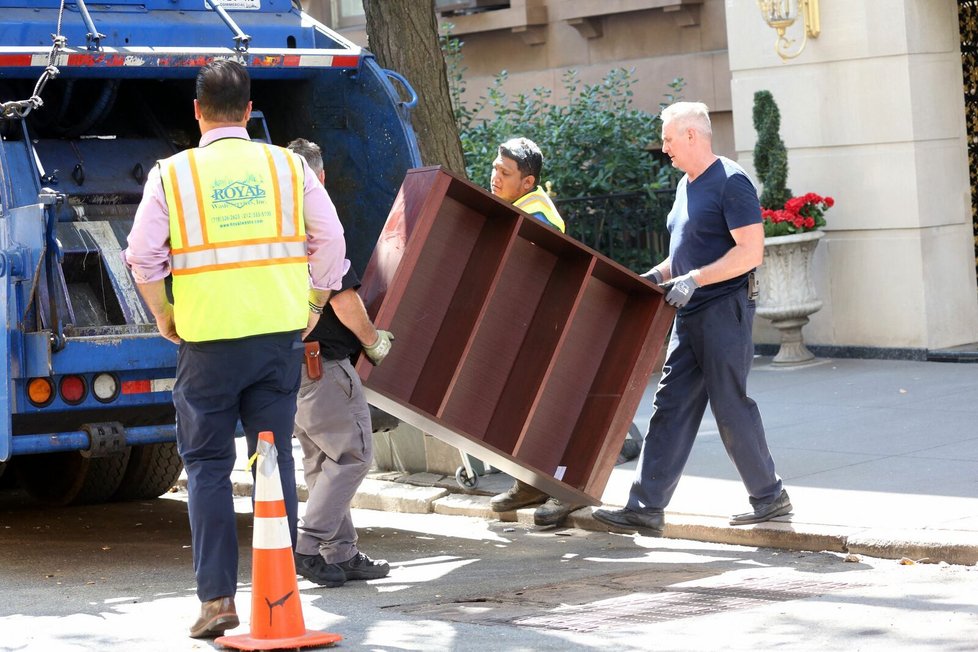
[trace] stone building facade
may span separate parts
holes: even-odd
[[[976,232],[968,151],[969,139],[978,144],[978,108],[967,109],[962,80],[962,35],[978,41],[978,9],[974,0],[820,0],[821,34],[796,58],[784,62],[774,51],[775,32],[762,19],[754,0],[437,0],[444,9],[493,5],[495,9],[448,17],[463,42],[469,93],[481,93],[499,70],[509,70],[509,91],[548,86],[559,92],[563,71],[575,68],[585,82],[598,81],[613,67],[635,68],[638,106],[656,112],[671,79],[685,78],[684,99],[705,101],[713,110],[716,150],[751,168],[755,134],[751,120],[754,91],[771,90],[782,114],[781,134],[789,152],[789,185],[797,195],[808,191],[835,197],[836,205],[827,215],[827,233],[815,253],[816,288],[825,305],[805,329],[806,343],[826,350],[849,349],[902,357],[926,357],[928,352],[978,342],[978,286],[976,282]],[[304,0],[306,10],[362,46],[367,44],[361,17],[357,22],[357,0]],[[755,331],[758,343],[777,342],[778,333],[760,318]],[[978,87],[978,70],[970,69],[967,59],[963,77]],[[972,11],[973,33],[968,33],[968,11]]]

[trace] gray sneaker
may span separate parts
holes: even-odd
[[[585,506],[580,504],[569,504],[552,497],[534,511],[534,523],[538,526],[545,526],[556,525],[563,521],[569,514]]]

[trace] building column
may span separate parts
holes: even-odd
[[[764,23],[755,2],[726,2],[735,143],[740,162],[751,169],[756,134],[752,122],[753,93],[769,89],[781,111],[781,134],[789,153],[789,186],[795,195],[811,192],[834,197],[837,205],[827,212],[827,235],[817,249],[814,261],[817,290],[825,305],[805,329],[806,343],[822,345],[908,349],[937,349],[974,342],[978,337],[978,292],[976,282],[956,0],[821,0],[821,34],[796,58],[784,63],[774,51],[775,31]],[[779,334],[760,318],[756,330],[757,342],[777,343]]]

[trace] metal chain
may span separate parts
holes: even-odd
[[[53,44],[48,56],[48,63],[38,80],[29,99],[9,102],[0,102],[0,118],[24,118],[33,110],[43,106],[41,94],[48,81],[57,77],[60,71],[54,64],[56,60],[58,52],[66,47],[67,39],[61,34],[63,14],[66,0],[61,0],[57,24],[57,32],[52,36]]]

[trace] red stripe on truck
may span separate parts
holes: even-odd
[[[29,54],[14,54],[12,55],[0,55],[0,66],[5,67],[26,67],[31,65],[32,61],[32,56]]]

